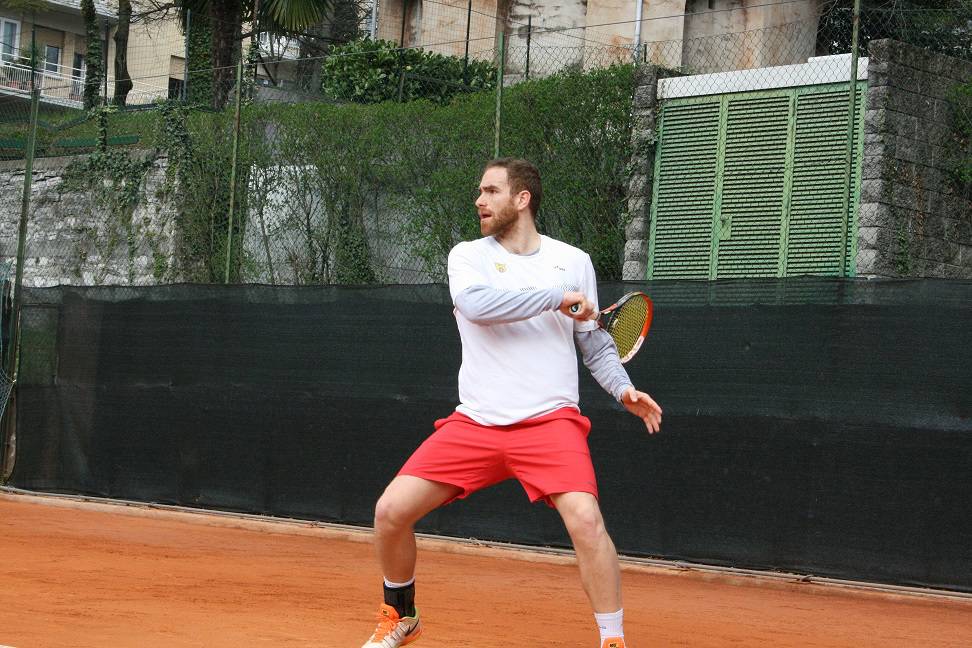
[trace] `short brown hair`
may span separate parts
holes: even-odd
[[[531,195],[529,206],[532,215],[536,218],[542,198],[542,186],[539,171],[532,163],[523,159],[506,157],[492,160],[486,164],[485,170],[492,168],[502,168],[506,170],[511,193],[516,194],[522,191],[528,191]]]

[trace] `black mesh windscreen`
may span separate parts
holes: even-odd
[[[626,367],[635,382],[665,408],[661,434],[652,436],[594,383],[581,366],[581,407],[594,423],[590,440],[607,524],[621,553],[972,591],[972,516],[967,515],[972,462],[972,282],[815,280],[607,283],[600,285],[602,305],[630,290],[645,290],[655,302],[654,322],[642,350]],[[432,430],[432,422],[455,408],[461,350],[446,286],[368,287],[179,286],[29,289],[23,314],[23,356],[16,404],[17,454],[12,483],[25,489],[75,493],[370,525],[375,500],[406,458]],[[554,511],[530,505],[516,482],[508,482],[432,513],[419,525],[422,532],[566,547],[567,538]]]

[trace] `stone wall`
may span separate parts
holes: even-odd
[[[630,167],[633,171],[629,179],[627,208],[630,219],[625,232],[626,238],[622,276],[623,280],[642,281],[647,275],[649,232],[649,219],[654,175],[657,134],[656,127],[658,114],[657,83],[663,70],[651,65],[638,66],[635,77],[635,88],[633,101],[632,156]]]
[[[859,226],[857,268],[859,276],[972,278],[972,202],[969,187],[960,188],[951,173],[956,157],[956,107],[950,99],[956,85],[972,80],[972,62],[944,56],[895,41],[886,40],[869,43],[868,89]],[[972,120],[972,111],[958,114],[958,119]]]
[[[144,197],[132,215],[130,232],[120,215],[105,213],[90,194],[64,191],[62,184],[65,168],[80,157],[38,158],[33,165],[31,198],[24,268],[25,286],[40,287],[63,284],[84,285],[145,285],[175,280],[171,277],[176,239],[174,209],[163,202],[159,189],[165,177],[165,159],[157,159],[144,177],[142,191]],[[0,162],[0,259],[3,264],[16,260],[24,174],[24,161]]]

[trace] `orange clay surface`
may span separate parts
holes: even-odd
[[[291,523],[0,493],[0,644],[17,648],[94,647],[297,647],[358,648],[371,631],[381,587],[368,532]],[[624,563],[626,635],[631,648],[691,647],[972,647],[972,600],[932,595],[894,594],[842,586]],[[571,558],[422,538],[417,576],[419,604],[427,630],[415,648],[454,647],[496,648],[597,647],[597,634]]]

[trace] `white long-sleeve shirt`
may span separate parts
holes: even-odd
[[[592,321],[576,321],[558,312],[565,291],[581,291],[596,305],[596,280],[590,258],[584,251],[542,235],[540,248],[531,255],[513,255],[491,237],[458,244],[449,255],[449,281],[464,354],[459,374],[460,405],[456,409],[485,425],[508,425],[565,407],[578,407],[578,382],[575,339],[584,361],[600,385],[617,399],[631,383],[620,362],[612,339]]]

